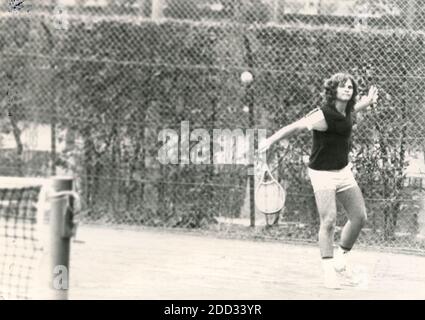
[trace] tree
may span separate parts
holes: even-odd
[[[29,89],[30,85],[29,68],[29,59],[23,53],[31,49],[31,44],[29,36],[30,32],[30,22],[26,20],[14,18],[10,18],[1,22],[1,28],[9,31],[2,33],[0,40],[1,45],[0,49],[6,58],[3,62],[0,71],[1,94],[0,107],[0,116],[7,121],[3,121],[0,129],[0,133],[12,133],[16,143],[15,153],[11,155],[10,163],[14,165],[15,169],[14,175],[24,175],[23,157],[24,147],[21,136],[24,128],[24,121],[31,119],[31,107],[29,103],[31,100]]]

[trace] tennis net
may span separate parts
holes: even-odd
[[[37,299],[41,297],[45,298],[48,291],[49,283],[48,273],[50,261],[54,261],[48,256],[54,251],[57,255],[57,248],[52,248],[52,242],[51,237],[53,236],[51,223],[63,223],[62,219],[53,219],[53,217],[63,215],[59,207],[53,204],[54,179],[30,178],[0,177],[0,299]]]

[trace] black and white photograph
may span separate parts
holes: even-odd
[[[425,7],[422,0],[0,0],[0,300],[110,300],[167,301],[166,305],[155,311],[165,319],[201,318],[205,315],[251,317],[264,316],[266,300],[425,300]],[[200,307],[193,300],[206,302]]]

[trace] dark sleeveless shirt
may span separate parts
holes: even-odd
[[[325,132],[313,130],[313,142],[312,151],[310,156],[309,167],[315,170],[338,170],[344,168],[348,163],[348,156],[351,145],[351,135],[353,123],[350,111],[348,109],[345,116],[343,115],[335,109],[326,106],[321,108],[323,112],[328,128]]]

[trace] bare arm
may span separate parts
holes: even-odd
[[[316,109],[305,117],[284,127],[280,129],[275,133],[264,141],[260,142],[259,151],[260,153],[265,151],[273,144],[278,141],[300,133],[305,130],[310,130],[327,131],[327,124],[323,114],[321,110]]]
[[[375,86],[371,86],[371,87],[369,90],[368,95],[363,97],[358,101],[354,107],[354,111],[357,112],[359,112],[372,105],[376,103],[378,98],[378,90]]]
[[[265,143],[270,145],[282,139],[288,138],[290,136],[301,132],[307,128],[303,121],[301,119],[286,126],[280,129],[271,136],[270,137],[266,139]]]

